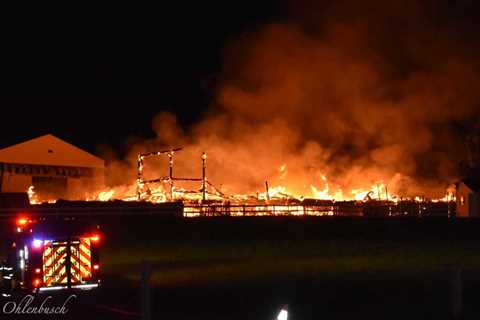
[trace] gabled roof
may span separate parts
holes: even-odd
[[[64,166],[79,167],[104,168],[104,160],[93,155],[62,140],[50,134],[43,136],[21,143],[5,148],[0,150],[0,162],[5,163]]]
[[[474,178],[465,178],[467,179],[463,179],[461,182],[465,185],[471,190],[474,192],[480,192],[480,181]]]

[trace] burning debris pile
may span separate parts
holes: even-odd
[[[444,199],[408,198],[401,198],[388,192],[387,186],[382,183],[375,184],[371,189],[350,191],[352,198],[348,199],[343,198],[341,193],[330,194],[327,178],[322,175],[322,180],[325,184],[323,191],[311,186],[312,193],[306,196],[290,193],[285,186],[270,187],[266,180],[264,192],[257,192],[253,194],[227,194],[223,192],[207,179],[207,155],[204,151],[201,156],[201,177],[179,177],[174,174],[174,159],[176,155],[182,148],[168,150],[139,154],[137,158],[137,175],[136,186],[125,189],[127,193],[119,194],[118,190],[112,189],[98,193],[94,201],[109,201],[114,200],[146,202],[154,203],[179,202],[183,203],[183,213],[185,217],[206,216],[248,216],[281,215],[354,216],[396,216],[405,215],[414,216],[431,215],[438,211],[450,212],[449,202],[454,200],[453,190],[448,190]],[[155,157],[168,157],[168,175],[163,177],[145,178],[145,170],[148,160]],[[31,186],[28,191],[31,203],[36,204],[41,202]],[[189,190],[178,185],[185,182],[193,183],[196,188]]]
[[[269,187],[268,181],[265,181],[265,191],[254,194],[235,194],[229,195],[220,191],[216,186],[207,179],[206,172],[207,154],[202,152],[202,178],[179,178],[174,176],[174,154],[182,148],[177,149],[146,153],[138,155],[137,190],[137,200],[156,201],[182,201],[184,205],[184,216],[188,217],[203,216],[253,216],[276,215],[359,216],[363,215],[376,216],[395,216],[406,215],[413,216],[434,215],[441,211],[450,214],[451,209],[449,203],[454,200],[454,194],[452,189],[447,190],[444,199],[428,199],[417,197],[415,199],[401,198],[395,195],[390,195],[386,185],[378,183],[369,190],[354,190],[350,193],[355,197],[349,199],[341,198],[341,193],[329,194],[328,179],[322,175],[322,179],[325,183],[325,188],[319,191],[315,187],[311,186],[312,193],[309,198],[302,195],[295,195],[288,192],[284,186]],[[146,180],[143,176],[146,157],[168,155],[169,176]],[[195,190],[187,190],[176,187],[175,183],[183,181],[195,182],[199,183],[199,188]],[[155,184],[160,185],[152,189],[150,187]]]
[[[174,157],[176,152],[183,149],[178,147],[177,149],[167,150],[142,154],[138,155],[137,168],[138,166],[136,193],[138,201],[144,200],[148,201],[157,202],[173,201],[180,200],[186,202],[206,202],[207,200],[232,202],[238,204],[258,203],[260,201],[270,202],[281,201],[286,203],[290,201],[297,201],[307,199],[341,201],[349,200],[364,201],[372,200],[397,202],[410,199],[406,198],[404,199],[400,198],[396,195],[389,194],[387,186],[380,181],[369,189],[363,190],[357,189],[349,191],[351,198],[344,198],[342,194],[341,190],[333,194],[329,193],[329,187],[327,177],[322,174],[322,180],[325,186],[323,190],[319,190],[313,185],[310,186],[312,192],[308,195],[297,195],[288,192],[286,187],[282,186],[269,187],[268,181],[265,181],[265,188],[264,192],[258,192],[254,195],[250,194],[233,194],[229,195],[221,191],[211,182],[207,178],[207,156],[204,151],[201,156],[202,164],[202,176],[199,178],[185,177],[181,178],[174,176]],[[145,161],[148,157],[159,156],[168,155],[168,176],[148,180],[144,179],[144,171]],[[196,182],[200,185],[200,188],[195,190],[187,190],[176,187],[175,182],[183,182],[181,181]],[[434,199],[433,202],[444,201],[450,201],[454,199],[453,189],[448,189],[443,199]],[[417,196],[414,200],[420,202],[424,202],[428,199],[422,199]],[[285,166],[281,167],[280,171],[285,170]],[[153,184],[153,190],[150,188]]]

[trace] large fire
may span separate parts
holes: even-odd
[[[341,1],[339,5],[325,6],[312,1],[312,10],[291,10],[299,14],[282,21],[267,23],[235,40],[225,49],[225,60],[212,89],[209,110],[196,105],[189,116],[197,121],[187,124],[171,113],[161,112],[152,120],[152,139],[127,139],[125,156],[111,156],[107,184],[112,187],[85,195],[84,200],[108,201],[112,200],[164,202],[182,201],[186,203],[249,204],[267,207],[274,203],[294,204],[304,200],[402,203],[407,200],[419,203],[454,200],[454,192],[447,185],[465,176],[462,168],[472,166],[478,157],[466,148],[465,134],[477,119],[480,84],[476,58],[471,53],[471,43],[449,31],[438,37],[438,20],[429,21],[430,4],[425,9],[419,0],[404,6],[404,1],[380,2],[367,6],[357,1]],[[174,173],[171,172],[171,149],[175,146],[184,146],[183,150],[175,153]],[[208,170],[203,174],[202,151],[208,152]],[[385,22],[386,28],[378,28],[379,22]]]
[[[184,212],[185,216],[196,216],[203,210],[198,205],[216,206],[229,205],[229,215],[245,215],[245,208],[241,209],[245,205],[253,206],[250,214],[257,215],[282,215],[286,214],[295,215],[334,215],[332,204],[338,202],[353,201],[359,203],[374,201],[396,204],[400,201],[427,202],[446,202],[453,201],[455,196],[453,187],[447,188],[444,198],[432,199],[418,196],[410,198],[389,193],[387,184],[382,181],[377,182],[370,186],[364,188],[350,189],[345,191],[335,185],[333,189],[327,175],[321,174],[319,184],[309,186],[309,192],[304,194],[294,192],[285,185],[270,186],[266,180],[263,190],[258,189],[248,193],[236,194],[227,194],[223,192],[207,179],[206,173],[206,161],[207,157],[204,152],[201,157],[202,165],[202,178],[178,178],[174,176],[173,157],[174,151],[148,153],[149,156],[161,156],[166,153],[169,158],[169,176],[145,180],[144,175],[146,155],[138,155],[137,181],[124,186],[106,189],[80,200],[93,201],[111,201],[115,200],[130,201],[145,201],[157,203],[180,201],[190,207]],[[308,213],[303,205],[299,204],[304,200],[330,201],[331,205],[324,205],[319,209],[311,209]],[[45,202],[54,203],[56,199],[40,199],[31,185],[27,191],[31,204],[38,204]],[[278,175],[283,181],[287,176],[287,165],[283,164],[278,167]],[[182,182],[194,182],[194,190],[189,190],[182,186]]]
[[[310,184],[307,189],[309,193],[302,193],[296,192],[288,187],[289,183],[287,179],[287,165],[283,164],[279,166],[277,174],[281,180],[286,180],[284,185],[278,185],[270,186],[267,179],[263,189],[257,189],[247,193],[238,194],[228,194],[223,192],[206,178],[206,153],[202,154],[202,171],[204,175],[200,178],[174,178],[173,173],[173,151],[169,156],[170,176],[146,181],[142,180],[142,175],[144,168],[144,163],[139,164],[139,170],[136,189],[137,193],[137,200],[143,200],[155,202],[177,201],[194,202],[199,202],[207,200],[222,201],[227,201],[235,203],[247,203],[251,201],[263,201],[267,202],[278,200],[300,200],[307,199],[341,201],[365,201],[372,200],[397,202],[401,200],[430,201],[454,201],[454,190],[453,186],[446,187],[444,198],[427,199],[421,196],[409,197],[393,194],[389,194],[388,187],[383,181],[378,181],[371,185],[364,188],[351,189],[344,191],[338,186],[331,188],[331,183],[326,175],[320,174],[319,185]],[[199,182],[196,190],[187,190],[176,185],[177,182],[190,181]],[[100,194],[98,199],[104,201],[114,199],[115,190],[111,189]],[[126,201],[134,198],[130,195],[124,196],[116,194]],[[149,183],[153,181],[153,187]],[[111,196],[105,199],[105,195]]]

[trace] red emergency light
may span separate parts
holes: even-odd
[[[92,242],[96,243],[100,241],[100,235],[98,234],[94,234],[89,237]]]
[[[35,287],[39,287],[41,283],[41,280],[37,278],[35,280],[34,278],[33,285]]]
[[[17,219],[16,224],[19,226],[24,226],[28,224],[29,222],[29,220],[27,218],[21,217]]]

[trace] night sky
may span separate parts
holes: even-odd
[[[308,10],[308,5],[300,6],[284,1],[235,1],[221,3],[213,2],[163,4],[153,7],[108,7],[88,6],[53,8],[42,7],[25,9],[5,10],[2,17],[2,54],[0,78],[0,100],[2,123],[0,127],[0,146],[5,146],[47,133],[52,133],[94,153],[99,144],[106,144],[120,150],[124,149],[126,139],[131,136],[152,137],[151,120],[157,112],[164,110],[177,114],[183,126],[187,126],[202,117],[211,103],[220,74],[226,46],[259,26],[276,20],[283,21]],[[476,13],[480,7],[473,1],[445,1],[438,2],[437,17],[442,24],[453,24],[453,29],[475,39],[477,34]]]
[[[94,153],[98,144],[106,144],[121,150],[129,136],[152,137],[151,120],[155,114],[163,110],[177,114],[182,124],[186,126],[201,117],[211,102],[217,75],[220,71],[224,46],[233,38],[273,18],[277,11],[277,6],[266,2],[260,5],[243,1],[237,2],[191,4],[186,2],[178,5],[166,4],[154,7],[74,7],[62,8],[64,14],[45,8],[33,9],[29,12],[15,10],[3,21],[2,58],[0,77],[0,103],[3,121],[0,127],[0,146],[4,146],[47,133],[52,133]]]

